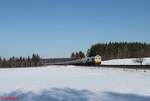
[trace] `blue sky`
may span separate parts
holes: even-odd
[[[120,41],[133,41],[150,42],[150,0],[0,0],[0,56],[4,57],[17,56],[25,56],[32,55],[32,53],[39,53],[43,57],[69,57],[70,53],[73,51],[83,50],[85,52],[91,45],[99,42]]]

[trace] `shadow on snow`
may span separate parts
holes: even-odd
[[[3,97],[18,97],[17,101],[150,101],[150,96],[143,96],[131,94],[126,94],[110,92],[99,93],[99,94],[86,90],[78,90],[67,88],[62,89],[56,88],[51,88],[53,89],[45,90],[44,90],[38,93],[28,92],[16,91],[6,94],[0,95],[1,99]],[[0,100],[1,101],[7,101],[5,100]]]

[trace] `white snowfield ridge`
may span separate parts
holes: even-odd
[[[102,64],[105,65],[139,65],[141,64],[134,61],[138,58],[129,58],[127,59],[115,59],[104,61],[102,61]],[[143,64],[144,65],[150,65],[150,58],[149,57],[147,58],[142,58],[144,59]]]

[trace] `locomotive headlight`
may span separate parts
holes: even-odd
[[[101,56],[97,55],[95,57],[95,64],[97,65],[101,64]]]

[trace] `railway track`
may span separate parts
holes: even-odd
[[[73,62],[68,62],[58,63],[46,64],[49,65],[71,65],[78,66],[82,66],[87,67],[85,66],[90,67],[103,68],[101,67],[110,68],[121,68],[134,69],[149,69],[150,71],[150,65],[105,65],[101,64],[101,65],[90,64],[86,64],[78,62],[72,61]]]

